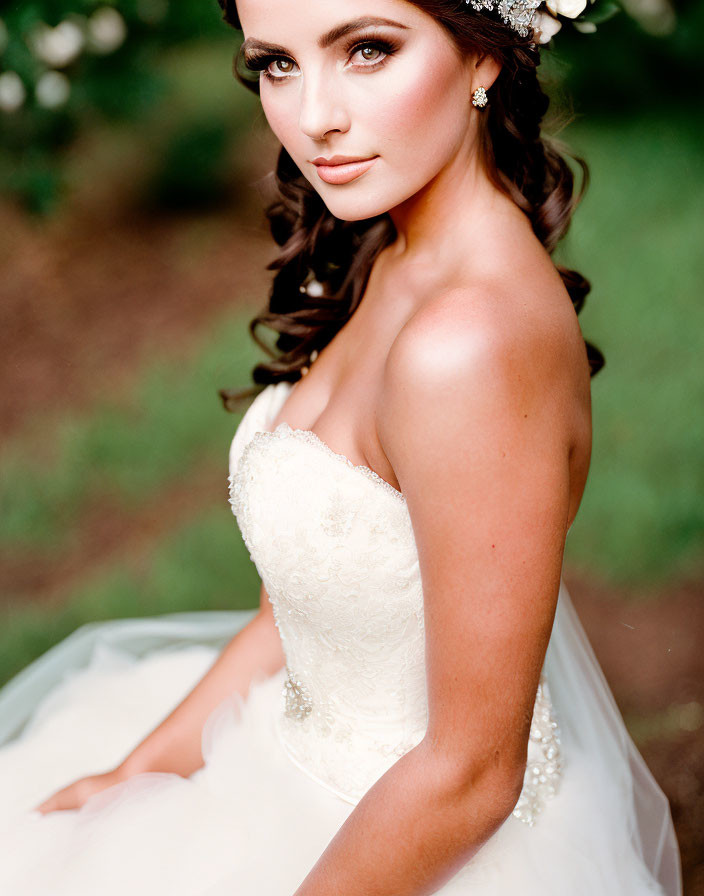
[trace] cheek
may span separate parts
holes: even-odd
[[[467,126],[469,102],[466,83],[458,74],[455,66],[447,66],[433,69],[429,77],[429,69],[418,65],[411,73],[399,66],[390,79],[389,88],[378,104],[371,105],[379,133],[388,151],[402,153],[414,167],[422,158],[424,165],[434,164],[445,156],[457,143]]]
[[[290,86],[272,85],[262,82],[260,92],[260,98],[264,114],[273,133],[286,149],[290,150],[295,144],[296,135],[300,135],[296,114],[297,102],[292,101],[290,93]],[[285,95],[288,94],[288,102]]]

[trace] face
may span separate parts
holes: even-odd
[[[406,0],[238,0],[238,10],[245,37],[244,55],[247,66],[260,72],[260,93],[264,112],[274,133],[334,216],[344,220],[361,220],[386,212],[418,193],[446,168],[471,149],[473,108],[471,104],[473,60],[463,59],[449,36],[435,19]]]

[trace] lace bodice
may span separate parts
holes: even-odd
[[[428,711],[425,671],[423,595],[413,528],[404,496],[366,466],[356,465],[327,446],[314,432],[291,428],[285,421],[271,431],[269,427],[290,390],[289,383],[269,385],[252,403],[237,430],[230,451],[230,501],[245,542],[271,600],[286,659],[286,680],[275,720],[277,732],[291,759],[304,771],[352,804],[402,755],[422,740],[427,725]],[[559,785],[561,766],[558,731],[544,675],[537,692],[524,788],[513,815],[532,825],[545,800]]]

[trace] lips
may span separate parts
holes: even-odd
[[[370,157],[336,155],[330,158],[322,157],[318,157],[312,160],[314,165],[322,165],[328,167],[369,160],[371,157]]]
[[[360,176],[372,167],[378,157],[349,157],[337,155],[329,159],[319,157],[313,160],[318,174],[323,181],[332,184],[342,184],[350,182]]]

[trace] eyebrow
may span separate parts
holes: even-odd
[[[349,34],[367,27],[385,25],[408,30],[408,26],[389,19],[372,16],[364,16],[336,26],[321,36],[318,40],[318,46],[322,49],[327,48]],[[289,50],[279,45],[275,45],[253,38],[248,38],[242,45],[242,50],[245,54],[248,50],[265,50],[286,55],[291,55]]]

